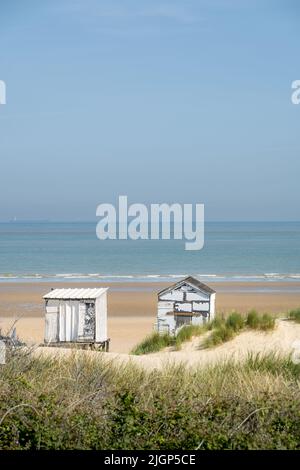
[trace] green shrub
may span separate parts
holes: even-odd
[[[289,318],[298,323],[300,323],[300,308],[296,308],[298,309],[294,309],[290,311],[288,315],[289,315]]]
[[[0,395],[0,450],[119,450],[186,450],[271,449],[300,449],[300,392],[299,388],[300,368],[287,357],[273,354],[250,356],[241,362],[229,361],[193,368],[178,366],[146,371],[131,364],[126,366],[111,359],[106,355],[81,351],[68,357],[47,359],[22,352],[7,355],[7,363],[1,366]]]

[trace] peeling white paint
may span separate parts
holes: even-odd
[[[207,289],[209,292],[195,286],[186,282],[180,281],[169,289],[165,289],[163,292],[158,294],[158,305],[156,329],[161,333],[167,332],[170,334],[176,334],[176,331],[184,324],[200,325],[214,318],[215,312],[215,300],[216,294],[211,289]]]

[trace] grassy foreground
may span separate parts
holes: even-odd
[[[7,449],[166,449],[300,449],[300,366],[294,364],[290,359],[269,355],[264,357],[250,356],[241,364],[230,362],[191,370],[183,367],[170,367],[160,371],[147,372],[131,365],[117,368],[114,363],[103,363],[101,354],[96,358],[80,353],[65,359],[42,358],[19,352],[8,356],[7,365],[1,366],[0,383],[0,449]]]

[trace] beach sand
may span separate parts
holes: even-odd
[[[108,299],[108,333],[111,340],[110,351],[118,353],[127,353],[148,334],[152,332],[156,318],[157,298],[157,292],[168,284],[161,283],[144,283],[140,282],[122,283],[88,283],[89,287],[109,286]],[[39,343],[43,342],[44,328],[44,303],[42,297],[53,287],[82,287],[79,283],[68,283],[52,284],[44,282],[21,283],[13,282],[2,282],[0,286],[0,327],[5,333],[17,319],[16,327],[18,336],[28,342]],[[229,283],[209,283],[209,285],[217,291],[217,311],[221,313],[227,313],[235,309],[243,313],[255,307],[259,311],[282,315],[292,308],[300,307],[300,282],[265,282],[257,283],[253,282]]]
[[[93,351],[89,351],[49,347],[40,347],[34,350],[36,355],[49,356],[58,358],[64,358],[72,355],[79,356],[85,355],[110,363],[117,364],[121,367],[131,364],[141,367],[149,371],[155,369],[162,369],[169,366],[177,366],[182,365],[190,367],[195,367],[229,361],[238,362],[247,358],[251,353],[255,358],[257,355],[274,354],[280,357],[292,353],[299,361],[300,324],[287,320],[282,320],[276,319],[275,330],[266,332],[250,330],[247,330],[237,335],[231,340],[213,348],[204,348],[203,343],[209,332],[205,333],[203,337],[195,337],[190,341],[183,344],[181,350],[177,351],[171,351],[169,347],[160,352],[138,356],[121,353],[112,352],[108,353],[101,353]]]

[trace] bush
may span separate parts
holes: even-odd
[[[289,318],[298,323],[300,323],[300,308],[296,309],[294,309],[289,312]]]
[[[246,449],[300,449],[300,392],[299,388],[300,370],[289,358],[274,355],[249,357],[241,362],[228,361],[196,368],[172,367],[147,372],[132,365],[125,366],[118,362],[103,359],[104,355],[80,351],[68,358],[56,359],[47,359],[24,353],[8,354],[7,363],[1,367],[0,396],[0,450],[105,450],[194,450],[198,448],[205,450]]]

